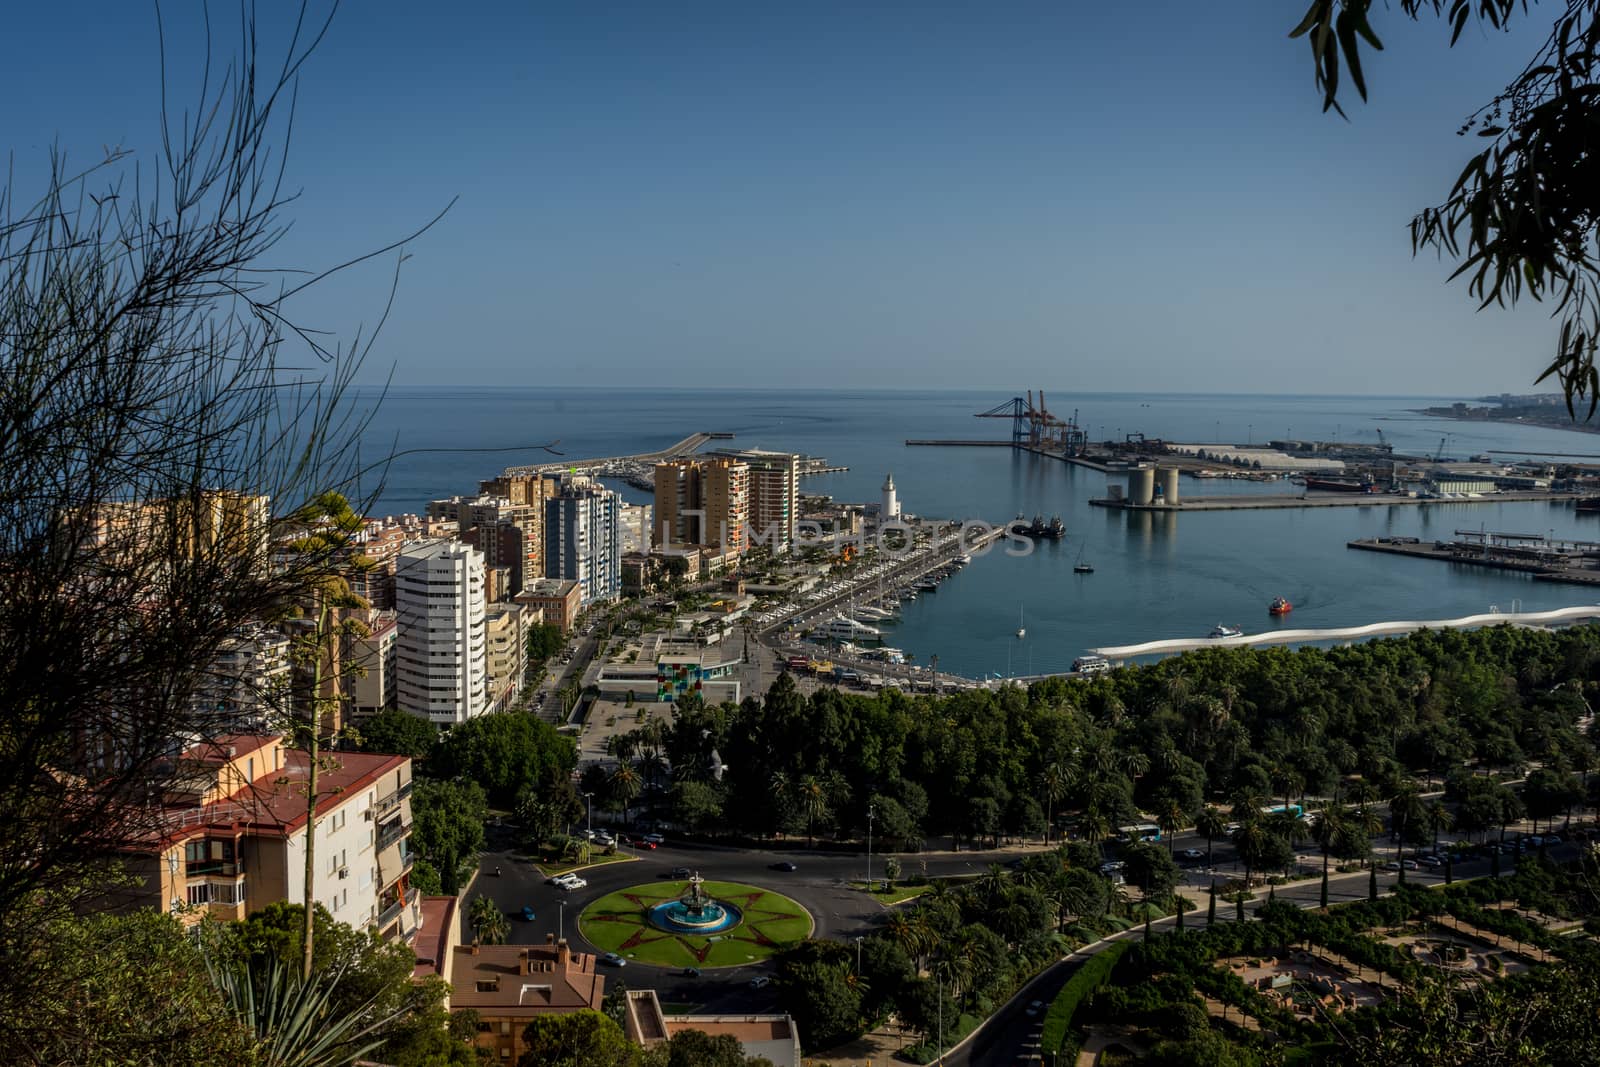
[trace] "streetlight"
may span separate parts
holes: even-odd
[[[864,936],[859,935],[854,938],[857,949],[857,959],[856,974],[859,976],[861,972],[861,963],[862,945],[864,940]]]
[[[869,826],[867,838],[866,880],[866,889],[869,895],[872,891],[872,879],[871,870],[873,821],[875,817],[875,809],[869,804],[868,814]]]
[[[587,829],[590,839],[592,839],[592,802],[593,792],[582,793],[587,803]]]
[[[567,902],[564,900],[559,901],[558,930],[558,941],[564,941],[564,910]]]

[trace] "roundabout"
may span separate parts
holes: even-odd
[[[599,950],[615,952],[631,962],[669,967],[727,967],[759,962],[788,944],[810,935],[814,925],[809,912],[787,896],[746,883],[706,881],[696,875],[690,879],[634,886],[608,894],[588,906],[578,918],[581,935]]]

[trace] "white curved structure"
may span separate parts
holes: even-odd
[[[1528,613],[1505,613],[1493,612],[1446,620],[1382,622],[1360,626],[1326,629],[1287,629],[1229,638],[1187,638],[1091,649],[1093,653],[1114,660],[1151,655],[1167,655],[1211,647],[1235,647],[1252,645],[1308,643],[1323,641],[1352,640],[1409,633],[1425,629],[1459,629],[1506,624],[1532,626],[1572,623],[1588,619],[1600,619],[1600,604]]]

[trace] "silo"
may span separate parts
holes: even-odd
[[[1179,502],[1179,471],[1176,467],[1160,468],[1159,477],[1164,502],[1169,506],[1176,506]]]
[[[1153,502],[1154,488],[1154,469],[1148,466],[1140,466],[1129,470],[1129,494],[1130,502],[1135,505],[1149,505]]]

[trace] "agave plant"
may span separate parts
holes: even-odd
[[[384,1038],[373,1036],[394,1021],[399,1012],[365,1022],[373,1002],[348,1015],[336,1016],[330,1010],[330,999],[342,976],[342,970],[302,981],[275,958],[255,965],[243,960],[215,960],[207,955],[206,964],[210,979],[236,1016],[255,1033],[259,1043],[257,1051],[260,1067],[346,1067],[380,1047]]]

